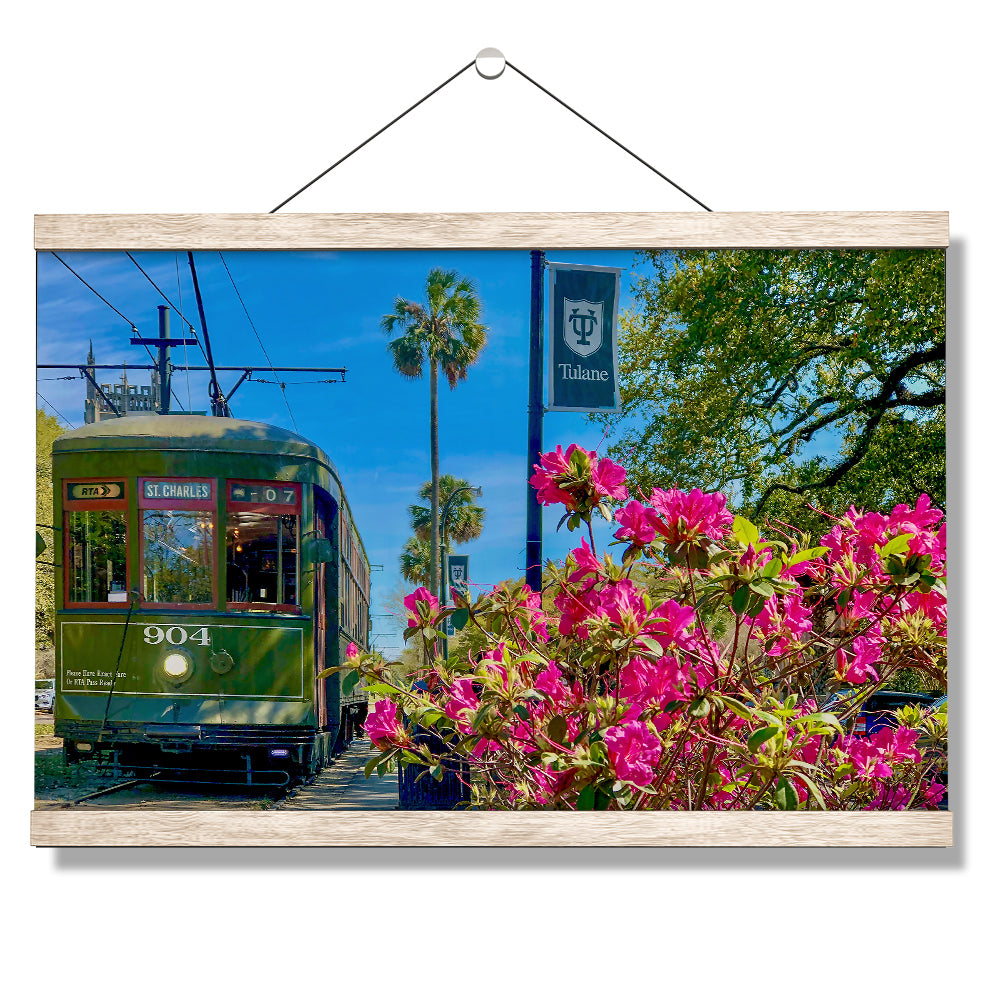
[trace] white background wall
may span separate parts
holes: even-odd
[[[349,955],[352,993],[370,996],[618,994],[643,984],[656,994],[685,988],[709,996],[979,995],[990,987],[973,985],[995,945],[997,664],[990,536],[994,537],[997,253],[995,29],[976,2],[711,3],[476,3],[134,2],[52,2],[7,10],[3,46],[3,346],[14,360],[2,373],[9,456],[3,491],[18,558],[5,561],[3,600],[18,656],[5,658],[10,705],[2,854],[12,964],[4,979],[32,976],[51,995],[77,998],[211,995],[340,992],[336,973]],[[27,847],[30,786],[28,702],[31,606],[29,525],[22,524],[32,460],[33,214],[55,212],[228,212],[268,210],[467,62],[484,46],[497,46],[519,67],[717,210],[931,209],[951,211],[950,446],[955,848],[949,851],[272,850],[54,851]],[[698,210],[671,188],[510,71],[491,84],[469,72],[291,206],[297,211]]]

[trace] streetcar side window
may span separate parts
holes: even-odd
[[[297,516],[293,514],[272,514],[247,511],[228,511],[226,527],[226,580],[227,602],[237,604],[264,604],[296,606],[298,601]]]
[[[66,521],[66,553],[67,603],[111,603],[127,601],[126,565],[127,514],[125,510],[94,510],[67,510]]]
[[[142,511],[143,545],[143,596],[146,601],[158,604],[208,604],[212,602],[213,569],[212,564],[214,526],[212,515],[208,511],[147,509]]]
[[[225,582],[227,607],[244,610],[272,610],[297,612],[300,604],[299,525],[302,499],[300,483],[230,480],[226,484],[226,573]]]

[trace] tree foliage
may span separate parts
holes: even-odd
[[[662,482],[726,491],[747,513],[785,518],[805,527],[810,521],[809,502],[838,513],[851,503],[871,509],[888,508],[923,492],[941,509],[945,509],[944,441],[945,353],[944,251],[938,250],[854,250],[782,250],[650,251],[639,256],[652,272],[637,283],[636,308],[622,316],[620,344],[623,410],[611,454],[630,469],[631,485],[645,491]]]
[[[36,649],[46,649],[52,647],[54,640],[54,617],[55,599],[53,563],[58,561],[53,527],[53,487],[52,450],[53,442],[66,430],[55,417],[50,416],[40,409],[36,409],[36,516],[37,530],[45,544],[45,549],[36,561],[35,642]]]
[[[448,474],[442,474],[439,481],[439,492],[442,510],[449,506],[442,539],[450,552],[451,542],[464,543],[478,538],[483,529],[486,510],[475,503],[474,489],[468,481]],[[420,498],[428,502],[427,506],[416,504],[409,507],[410,524],[418,538],[429,540],[431,532],[430,500],[432,484],[425,481],[419,492]]]
[[[473,489],[467,480],[447,474],[442,474],[439,483],[442,510],[447,505],[448,512],[441,540],[446,553],[452,552],[452,542],[465,543],[479,537],[483,528],[486,510],[475,503]],[[400,568],[403,578],[409,583],[430,588],[431,519],[430,506],[415,504],[409,507],[409,519],[413,535],[406,541],[400,556]],[[430,501],[432,484],[426,481],[419,490],[419,498]]]

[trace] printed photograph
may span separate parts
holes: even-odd
[[[37,254],[35,809],[500,810],[944,810],[948,809],[945,252],[940,249],[549,250],[45,252]]]

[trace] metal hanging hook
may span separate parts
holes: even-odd
[[[506,60],[502,53],[496,48],[488,47],[478,53],[475,60],[475,67],[478,74],[483,78],[489,80],[498,78],[503,72],[506,66]]]

